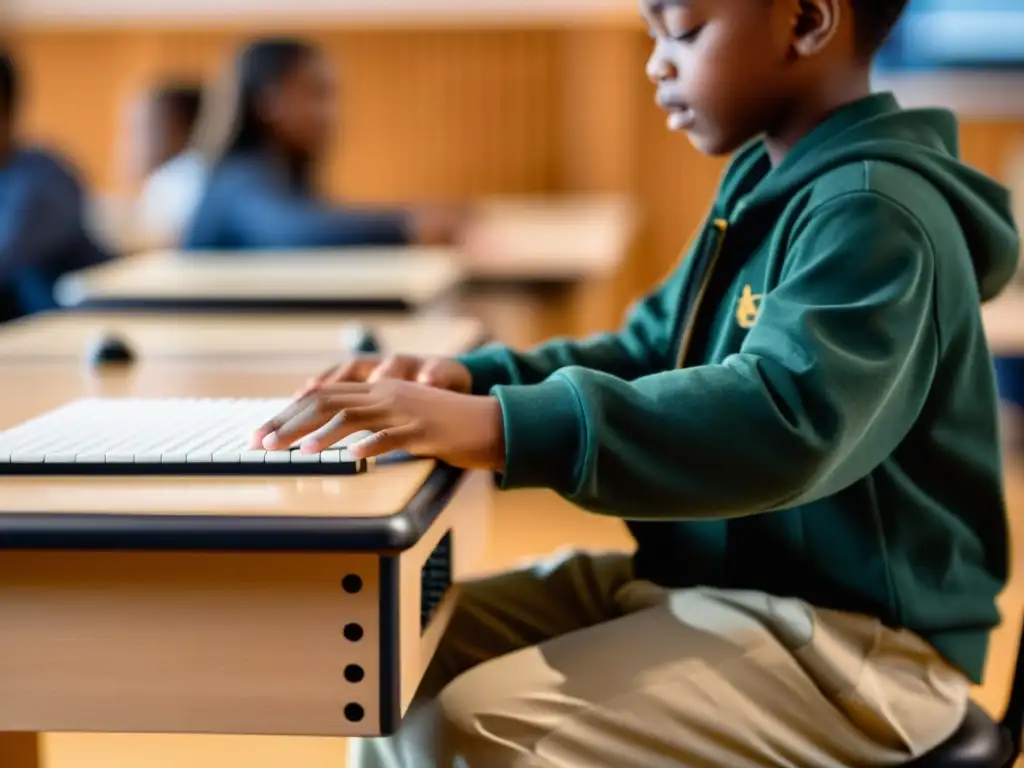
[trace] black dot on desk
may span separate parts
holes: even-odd
[[[356,594],[362,589],[363,583],[361,578],[357,575],[353,574],[349,574],[344,577],[342,581],[342,587],[344,591],[350,594]]]
[[[360,665],[354,664],[350,664],[345,667],[344,674],[346,680],[351,683],[356,683],[360,682],[364,679],[365,675],[364,669]]]
[[[357,642],[362,639],[364,632],[362,626],[357,623],[350,623],[345,625],[343,632],[344,637],[351,642]]]
[[[344,709],[344,713],[347,720],[351,722],[360,722],[364,718],[365,712],[362,706],[356,703],[348,703]]]

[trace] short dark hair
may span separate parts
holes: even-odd
[[[154,98],[155,102],[168,110],[175,120],[180,121],[181,125],[190,131],[194,126],[200,113],[203,96],[203,86],[195,84],[176,84],[165,84],[155,89]]]
[[[854,19],[858,48],[865,54],[872,55],[884,44],[898,22],[910,0],[850,0],[854,10]]]
[[[4,113],[9,119],[16,109],[19,93],[19,79],[17,69],[13,58],[9,52],[0,51],[0,113]]]

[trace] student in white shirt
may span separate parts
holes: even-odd
[[[154,89],[145,106],[140,133],[143,144],[142,157],[145,179],[138,199],[136,229],[143,238],[156,244],[177,244],[183,231],[190,222],[203,190],[206,178],[206,165],[201,155],[189,146],[202,105],[202,87],[195,85],[167,85]]]

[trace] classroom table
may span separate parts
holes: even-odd
[[[396,728],[449,617],[457,587],[446,587],[471,567],[483,548],[491,479],[484,473],[464,473],[429,459],[375,466],[358,476],[189,478],[104,477],[30,478],[0,477],[0,728],[4,732],[77,731],[372,736]],[[73,399],[88,396],[279,396],[295,387],[294,375],[153,364],[132,372],[94,376],[69,367],[56,376],[54,366],[28,366],[0,371],[5,403],[0,423],[3,428]]]
[[[488,198],[474,206],[465,249],[460,256],[471,280],[519,283],[567,283],[596,278],[614,276],[624,259],[637,224],[637,216],[632,203],[625,197],[614,195],[575,195],[577,196],[501,197]]]
[[[441,305],[461,284],[464,272],[453,252],[444,248],[377,248],[288,251],[256,251],[243,253],[160,251],[127,257],[68,274],[57,281],[55,298],[63,308],[90,309],[142,309],[172,311],[421,311]]]
[[[305,369],[310,376],[322,366],[339,362],[349,355],[352,336],[361,329],[371,332],[380,343],[382,353],[454,354],[477,346],[485,340],[483,324],[472,317],[388,314],[264,314],[188,313],[171,317],[159,312],[97,312],[67,310],[38,314],[0,325],[0,366],[45,362],[66,364],[70,361],[85,361],[96,342],[107,334],[121,339],[132,348],[138,361],[210,359],[229,366],[272,358],[280,364]]]
[[[0,477],[0,764],[5,768],[36,768],[40,763],[39,732],[71,731],[352,736],[391,732],[401,719],[450,615],[459,577],[473,567],[484,546],[492,483],[489,473],[462,472],[431,459],[374,465],[365,475],[282,477]],[[271,358],[245,366],[224,366],[217,357],[165,358],[155,355],[137,366],[107,370],[84,369],[72,360],[0,366],[0,390],[5,394],[0,430],[78,397],[276,397],[289,395],[305,373]],[[423,336],[423,353],[454,354],[466,338],[450,332]]]

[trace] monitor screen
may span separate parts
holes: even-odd
[[[878,57],[878,67],[883,70],[938,69],[981,69],[1024,70],[1024,0],[911,0],[904,17]]]

